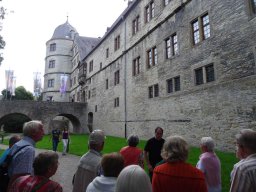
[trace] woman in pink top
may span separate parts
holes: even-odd
[[[220,161],[216,154],[214,152],[214,140],[210,137],[202,137],[201,142],[201,149],[202,153],[199,158],[201,158],[200,159],[197,164],[197,168],[201,170],[204,173],[207,185],[208,191],[209,192],[221,192],[221,170]]]
[[[137,135],[130,135],[127,140],[128,142],[128,146],[124,147],[120,150],[120,154],[123,156],[124,160],[124,162],[125,166],[132,165],[138,165],[144,168],[144,162],[143,151],[141,149],[137,148],[138,142],[139,144],[139,139]]]

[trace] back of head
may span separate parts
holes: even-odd
[[[96,151],[102,150],[102,146],[103,146],[105,140],[105,136],[103,131],[98,129],[99,130],[94,130],[89,136],[88,145],[89,143],[89,148],[91,149],[98,150]]]
[[[238,144],[242,147],[249,149],[251,152],[252,153],[256,153],[256,131],[249,129],[244,129],[240,131],[236,136],[236,140],[237,144]]]
[[[208,152],[213,152],[214,151],[214,147],[215,145],[214,140],[210,137],[202,137],[201,139],[201,143],[200,144],[205,147],[206,147]]]
[[[34,174],[36,175],[45,176],[48,172],[49,168],[58,164],[58,154],[55,152],[51,151],[48,151],[40,153],[35,157],[34,163],[33,161]]]
[[[152,188],[150,180],[148,175],[147,174],[140,166],[136,165],[131,165],[124,168],[119,175],[117,179],[116,188],[116,192],[152,192]]]
[[[35,120],[31,121],[24,123],[23,128],[23,134],[24,136],[33,137],[38,131],[39,133],[40,128],[43,127],[43,123],[42,125],[41,121],[40,121]]]
[[[105,154],[102,159],[101,161],[101,165],[103,169],[104,175],[104,176],[109,177],[118,177],[119,174],[124,167],[124,160],[122,156],[118,153],[114,152],[114,153]]]
[[[167,138],[163,146],[162,150],[161,155],[163,158],[165,160],[169,162],[186,161],[188,157],[188,145],[184,138],[180,136],[171,136]]]
[[[11,147],[17,142],[21,139],[19,135],[14,135],[10,137],[9,142],[9,147]]]
[[[139,141],[139,137],[137,135],[133,134],[129,136],[127,140],[129,146],[134,147],[136,147],[138,145]]]

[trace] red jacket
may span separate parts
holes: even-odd
[[[203,192],[207,192],[207,188],[204,176],[202,172],[196,168],[189,164],[184,162],[175,162],[171,163],[165,163],[156,167],[155,168],[153,172],[153,178],[152,182],[153,192]]]
[[[125,167],[126,166],[131,165],[139,165],[140,159],[141,159],[141,155],[143,155],[142,152],[142,150],[136,147],[126,146],[127,147],[123,147],[120,151],[120,154],[123,156],[124,160]]]

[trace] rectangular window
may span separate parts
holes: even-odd
[[[95,105],[95,112],[97,112],[97,105]]]
[[[155,9],[154,2],[153,1],[149,3],[145,8],[145,23],[149,22],[154,16],[155,14]]]
[[[154,84],[154,85],[148,87],[148,96],[149,98],[158,97],[159,95],[159,85],[158,84]]]
[[[115,39],[115,43],[114,41],[115,45],[114,43],[114,49],[115,51],[119,49],[120,47],[120,35],[118,35]]]
[[[48,82],[48,87],[54,87],[54,79],[49,79]]]
[[[119,97],[118,97],[114,99],[114,107],[119,107]]]
[[[109,87],[109,83],[107,78],[106,80],[106,89],[110,88]]]
[[[180,76],[176,76],[178,77],[171,78],[166,81],[167,83],[167,93],[172,93],[178,91],[180,91]]]
[[[109,56],[109,48],[107,48],[106,51],[106,58],[110,57]]]
[[[88,99],[92,98],[91,97],[91,93],[89,89],[88,91]]]
[[[165,40],[165,44],[166,48],[165,47],[166,52],[166,56],[167,60],[169,58],[171,58],[171,39],[169,38]]]
[[[132,22],[132,33],[133,35],[137,33],[139,29],[139,16],[137,16],[136,19],[135,18]]]
[[[140,72],[140,64],[141,66],[140,61],[140,57],[138,57],[134,59],[133,62],[133,76],[135,76],[139,74]]]
[[[157,49],[158,48],[155,47],[151,48],[151,49],[147,51],[147,67],[150,68],[153,66],[155,66],[157,63],[158,62]]]
[[[102,61],[100,64],[100,71],[102,68]]]
[[[215,77],[214,68],[213,64],[211,64],[206,66],[205,66],[195,69],[195,84],[198,85],[199,85],[210,82],[215,81]]]
[[[55,60],[50,60],[49,62],[49,66],[47,67],[51,68],[55,68]]]
[[[252,11],[255,15],[256,13],[256,0],[251,0],[251,5]]]
[[[114,85],[115,85],[119,84],[120,80],[120,74],[119,70],[115,72],[114,75]]]
[[[171,36],[172,40],[172,54],[173,56],[178,54],[178,45],[177,34],[176,33]]]
[[[93,61],[92,59],[89,63],[89,72],[92,72],[93,70]]]
[[[53,52],[51,51],[56,51],[56,43],[52,43],[54,44],[50,44],[50,51]]]
[[[193,40],[193,44],[195,45],[204,40],[210,37],[210,24],[209,17],[208,13],[196,19],[192,22],[192,26]]]

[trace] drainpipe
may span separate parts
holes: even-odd
[[[127,138],[127,86],[126,88],[127,84],[127,68],[126,70],[127,66],[126,67],[127,63],[127,59],[126,44],[126,20],[124,23],[124,111],[125,125],[124,130],[125,138]],[[122,18],[124,22],[124,15]]]

